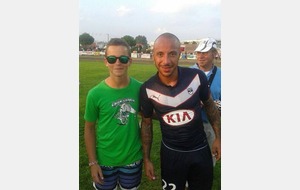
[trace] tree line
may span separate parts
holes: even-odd
[[[141,35],[136,36],[135,38],[129,35],[124,35],[126,36],[120,37],[128,43],[131,48],[131,52],[135,51],[138,53],[149,53],[149,47],[147,39],[145,36]],[[93,49],[94,51],[95,46],[93,47],[91,46],[95,41],[94,37],[92,36],[88,33],[84,33],[79,36],[79,50],[84,50]]]

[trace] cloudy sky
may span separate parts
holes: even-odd
[[[122,37],[126,35],[129,35],[135,38],[136,36],[141,35],[145,36],[149,42],[154,41],[158,35],[164,32],[170,32],[175,34],[181,40],[187,40],[200,39],[206,37],[212,37],[216,39],[221,39],[221,0],[187,0],[183,1],[165,0],[95,0],[79,0],[79,34],[86,32],[93,36],[96,41],[107,41],[108,38],[117,37]]]

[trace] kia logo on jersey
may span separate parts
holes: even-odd
[[[185,124],[190,122],[194,117],[194,111],[190,110],[175,110],[177,111],[173,111],[166,114],[162,117],[165,122],[166,123],[172,126],[177,126]]]

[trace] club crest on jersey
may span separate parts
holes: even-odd
[[[191,88],[190,86],[187,90],[187,92],[191,95],[194,93],[193,90],[192,86]]]
[[[177,111],[173,111],[166,114],[162,117],[165,123],[172,126],[177,126],[182,125],[188,123],[193,119],[195,114],[194,111],[190,110],[175,110]]]

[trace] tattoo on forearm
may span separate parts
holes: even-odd
[[[152,144],[153,135],[152,122],[148,123],[146,123],[142,122],[141,129],[141,134],[143,150],[144,158],[150,159],[151,146]]]
[[[216,136],[217,137],[221,137],[221,112],[220,112],[215,104],[215,103],[211,97],[206,101],[204,103],[204,108],[206,112],[208,119],[212,126],[215,132]]]

